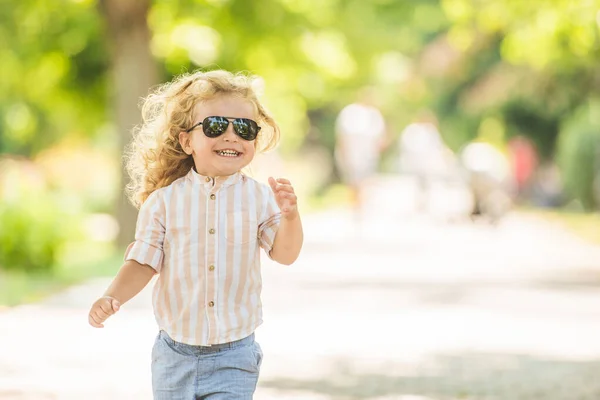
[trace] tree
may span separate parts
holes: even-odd
[[[121,149],[130,141],[132,128],[141,122],[138,106],[140,99],[146,96],[150,87],[156,84],[158,80],[158,72],[156,64],[150,50],[150,33],[147,22],[147,17],[150,6],[150,0],[101,0],[99,4],[102,14],[105,18],[111,53],[110,87],[111,101],[116,119]],[[120,226],[118,241],[118,246],[125,246],[131,241],[135,227],[137,212],[126,198],[123,190],[121,190],[117,206],[117,216]],[[122,166],[122,186],[128,179],[128,175]]]
[[[537,145],[543,159],[551,159],[554,155],[561,120],[572,113],[590,97],[600,92],[600,81],[597,77],[597,64],[600,59],[597,11],[600,4],[598,0],[579,1],[561,0],[524,2],[508,0],[491,1],[479,0],[442,0],[441,5],[452,25],[443,35],[447,44],[459,55],[442,80],[428,79],[446,123],[455,131],[468,130],[467,134],[459,133],[463,142],[478,135],[482,122],[491,116],[502,122],[507,135],[528,135]]]

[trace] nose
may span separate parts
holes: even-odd
[[[238,141],[237,136],[235,133],[233,126],[233,123],[230,122],[226,130],[223,134],[223,139],[228,142],[232,142],[230,141],[236,142]]]

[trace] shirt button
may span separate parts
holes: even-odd
[[[209,230],[209,234],[214,234],[215,232],[216,231],[212,228],[210,229]]]
[[[211,180],[211,178],[210,177],[206,177],[205,180],[206,182],[210,182]]]
[[[214,302],[212,301],[211,301],[208,303],[209,307],[213,307],[214,306]]]
[[[216,268],[215,267],[214,265],[210,265],[209,268],[210,271],[212,271]]]
[[[215,200],[216,199],[216,195],[215,194],[211,194],[210,197],[211,200]]]

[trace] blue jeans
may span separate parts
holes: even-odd
[[[152,351],[152,381],[154,400],[200,400],[251,399],[256,388],[262,356],[262,351],[259,345],[254,339],[254,334],[238,341],[210,346],[195,346],[177,342],[170,338],[162,329],[156,338]]]

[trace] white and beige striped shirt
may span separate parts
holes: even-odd
[[[158,326],[176,341],[193,345],[210,345],[234,341],[250,335],[262,322],[260,254],[260,247],[270,253],[279,224],[281,215],[270,187],[240,173],[221,178],[211,178],[199,175],[192,169],[187,175],[152,193],[139,209],[135,240],[126,250],[125,259],[149,265],[159,273],[153,292],[153,307]]]

